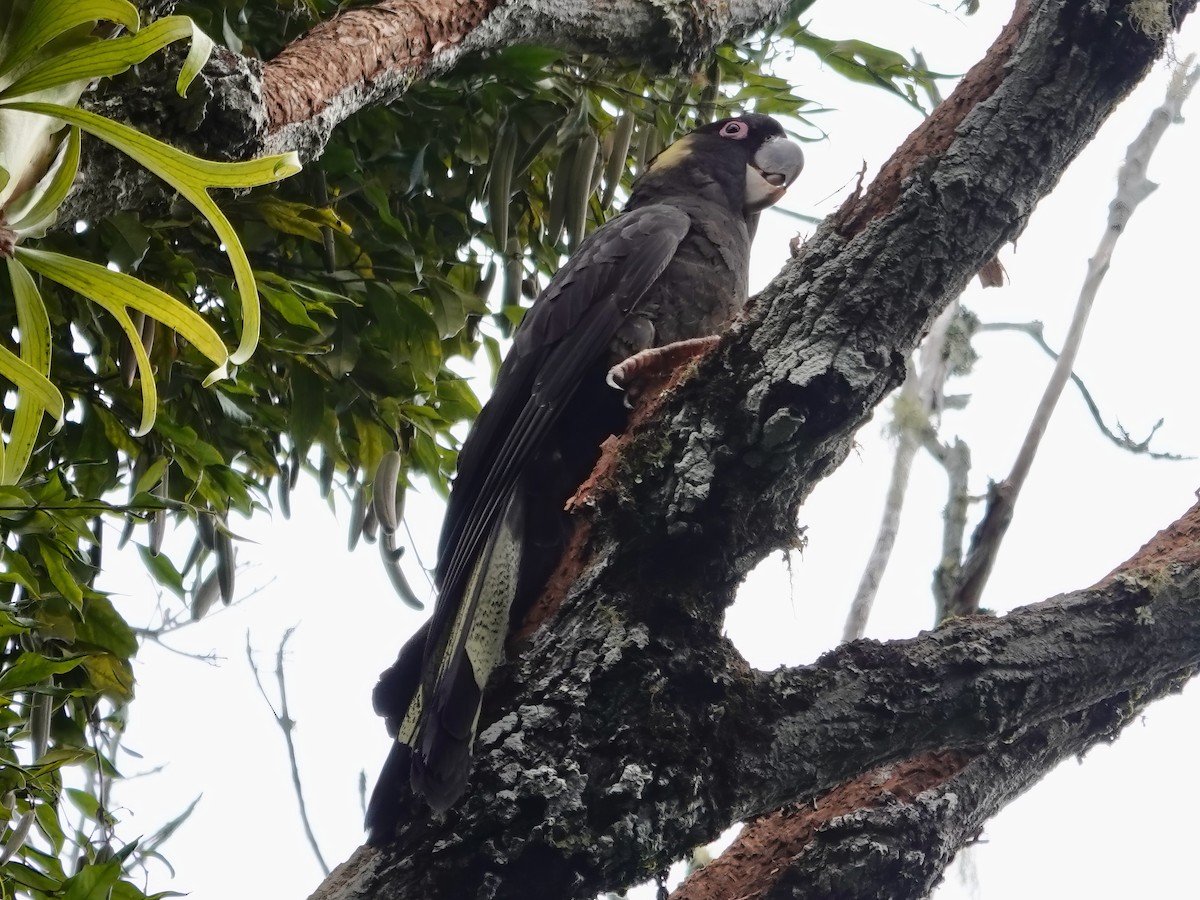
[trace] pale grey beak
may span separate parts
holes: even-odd
[[[780,137],[767,141],[759,148],[747,170],[746,176],[745,213],[757,212],[777,202],[799,175],[803,167],[803,154],[799,145],[785,138]]]

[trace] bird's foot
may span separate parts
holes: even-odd
[[[634,402],[654,383],[665,379],[683,364],[700,356],[719,342],[719,337],[715,335],[680,341],[644,350],[634,354],[611,368],[607,373],[606,382],[609,386],[625,393],[625,407],[632,408]]]

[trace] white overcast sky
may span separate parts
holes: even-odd
[[[197,900],[306,897],[321,879],[300,827],[281,735],[253,682],[243,652],[247,633],[268,677],[282,631],[296,625],[288,656],[289,693],[304,787],[319,842],[334,865],[361,843],[358,778],[363,769],[372,783],[389,743],[370,706],[371,685],[422,617],[394,598],[372,546],[345,553],[346,503],[339,499],[336,519],[308,483],[294,495],[292,520],[264,515],[235,527],[259,543],[241,547],[239,589],[258,592],[244,602],[167,639],[175,648],[219,657],[211,666],[147,645],[137,659],[138,693],[125,745],[142,756],[120,760],[126,774],[165,764],[165,771],[118,785],[114,796],[123,840],[150,833],[202,793],[198,810],[165,848],[178,875],[156,869],[150,887],[187,891]],[[986,826],[981,844],[969,853],[970,880],[952,868],[937,899],[1195,897],[1193,849],[1200,828],[1190,814],[1200,799],[1191,767],[1200,737],[1200,693],[1193,689],[1155,706],[1114,744],[1063,766]],[[1160,416],[1167,421],[1156,439],[1158,448],[1200,456],[1192,360],[1198,327],[1193,263],[1200,129],[1183,123],[1169,130],[1148,173],[1163,186],[1140,208],[1118,249],[1077,367],[1106,414],[1140,437]],[[1000,612],[1093,583],[1186,509],[1200,480],[1200,463],[1158,463],[1122,454],[1098,434],[1077,395],[1069,388],[1024,493],[983,604]],[[800,510],[810,546],[788,569],[774,558],[753,574],[727,619],[728,632],[754,665],[764,668],[810,662],[836,642],[874,532],[891,463],[885,408],[860,432],[860,447]],[[1164,63],[1126,100],[1036,213],[1019,243],[1001,254],[1012,283],[998,291],[971,286],[963,300],[986,321],[1044,321],[1049,342],[1060,345],[1086,263],[1101,234],[1123,150],[1164,95],[1168,72]],[[786,72],[802,94],[836,110],[819,118],[830,139],[806,146],[807,169],[783,203],[795,210],[822,216],[838,206],[864,160],[872,174],[920,119],[915,111],[880,90],[849,85],[803,52]],[[988,334],[977,339],[978,371],[950,390],[973,395],[967,412],[947,414],[943,434],[967,440],[974,456],[973,491],[1006,474],[1051,364],[1022,334]],[[823,1],[811,9],[813,29],[826,37],[863,39],[905,51],[916,46],[938,72],[963,72],[980,57],[1012,10],[1010,1],[986,0],[972,19],[916,0]],[[945,481],[930,460],[918,458],[894,556],[867,633],[879,639],[909,636],[931,625],[930,575],[937,559]],[[796,224],[778,215],[766,218],[756,248],[754,283],[760,287],[782,264]],[[134,622],[153,605],[153,591],[130,574],[114,573],[105,584]],[[441,514],[428,492],[409,501],[410,519],[427,564]],[[1190,22],[1176,45],[1179,58],[1197,46],[1197,26]],[[186,550],[185,536],[177,536],[177,564]]]

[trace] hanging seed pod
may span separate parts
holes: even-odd
[[[143,316],[139,331],[140,337],[147,356],[149,356],[153,351],[155,344],[158,327],[157,320],[149,316]]]
[[[636,118],[632,112],[627,110],[618,119],[611,133],[611,148],[605,165],[604,178],[605,187],[600,203],[602,209],[606,210],[611,206],[622,177],[632,138]]]
[[[321,455],[319,470],[319,495],[323,500],[329,497],[332,487],[333,479],[335,472],[335,461],[333,455],[323,449]]]
[[[151,459],[149,452],[142,452],[138,456],[133,465],[130,478],[129,499],[131,505],[138,492],[138,486],[149,467]],[[137,520],[127,513],[118,542],[118,549],[123,549],[131,537]]]
[[[149,516],[149,550],[153,556],[158,556],[165,536],[167,510],[155,510]],[[162,477],[151,492],[154,496],[164,499],[169,498],[169,479],[170,465],[163,469]]]
[[[194,588],[191,606],[191,617],[193,621],[198,621],[213,607],[220,595],[217,571],[213,570]]]
[[[102,569],[103,554],[102,550],[103,544],[103,533],[102,526],[104,521],[98,516],[93,519],[92,526],[92,531],[96,538],[96,542],[89,549],[89,565],[98,572]]]
[[[366,510],[366,486],[360,482],[356,487],[353,495],[349,517],[348,550],[353,551],[356,547],[363,533]]]
[[[215,550],[219,592],[222,603],[227,606],[231,603],[234,596],[235,583],[236,549],[232,539],[228,532],[226,523],[223,519],[218,524]]]
[[[638,149],[635,163],[638,176],[643,174],[659,151],[661,145],[656,125],[653,120],[643,124],[639,139]]]
[[[379,529],[379,522],[375,512],[374,503],[368,503],[363,522],[362,535],[363,540],[370,544],[374,544],[376,542]]]
[[[286,470],[287,467],[285,462],[284,470],[280,475],[276,484],[276,493],[278,505],[281,513],[285,519],[290,519],[291,510],[290,505],[290,495],[291,491],[290,482],[290,478]]]
[[[205,549],[215,550],[217,541],[217,533],[214,520],[216,515],[207,510],[202,510],[198,513],[196,528],[197,536]]]
[[[188,555],[179,573],[185,577],[188,573],[209,551],[204,545],[198,535],[193,543]]]
[[[489,170],[486,215],[497,248],[501,253],[507,249],[509,241],[509,215],[518,135],[516,127],[506,121],[501,127],[491,158],[491,165]]]
[[[559,159],[552,174],[545,242],[550,245],[557,244],[564,222],[568,197],[571,192],[571,179],[575,166],[575,160],[579,147],[579,141],[573,141],[562,149]]]
[[[575,158],[571,176],[572,192],[568,195],[565,213],[565,222],[568,247],[574,250],[582,239],[584,234],[589,200],[592,192],[592,179],[599,149],[599,141],[594,133],[589,132],[581,139]]]
[[[395,534],[385,532],[380,542],[380,551],[385,571],[398,595],[405,604],[416,610],[424,610],[424,605],[417,597],[402,570],[399,563],[399,559],[403,554],[403,548],[397,548],[394,542]]]
[[[521,292],[523,276],[523,261],[521,256],[515,254],[506,259],[505,266],[504,282],[502,287],[501,312],[498,323],[501,332],[504,337],[509,337],[513,329],[512,320],[507,313],[509,309],[520,305]]]
[[[373,500],[373,508],[381,528],[386,535],[394,534],[399,525],[399,518],[397,504],[397,488],[403,460],[401,454],[395,449],[384,454],[377,467],[374,483]]]

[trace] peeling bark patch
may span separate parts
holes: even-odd
[[[717,859],[691,875],[671,896],[671,900],[755,900],[768,895],[787,872],[789,862],[802,854],[821,828],[836,818],[893,801],[908,804],[925,791],[943,786],[966,766],[974,756],[961,751],[928,753],[900,763],[874,769],[820,797],[810,806],[790,806],[747,823],[733,844]]]
[[[1155,579],[1164,578],[1172,573],[1164,570],[1174,566],[1194,566],[1200,559],[1200,503],[1196,503],[1175,522],[1159,532],[1138,551],[1134,556],[1111,572],[1095,585],[1096,589],[1106,587],[1119,580],[1135,577]]]
[[[264,99],[268,116],[268,129],[274,131],[286,125],[306,121],[322,111],[334,97],[346,90],[364,89],[381,76],[391,74],[415,78],[436,53],[461,41],[496,7],[498,0],[385,0],[370,7],[349,10],[321,24],[287,47],[263,69]]]
[[[609,438],[602,444],[600,457],[591,473],[567,502],[566,509],[576,515],[575,527],[562,559],[512,639],[519,644],[527,640],[541,625],[552,617],[588,563],[591,528],[586,513],[595,509],[599,497],[619,490],[618,466],[628,446],[634,442],[643,426],[653,427],[666,397],[695,372],[696,362],[692,360],[662,376],[649,376],[640,382],[639,400],[623,433]]]
[[[833,216],[836,230],[845,237],[851,237],[863,230],[870,221],[889,212],[899,198],[902,183],[924,160],[945,151],[954,140],[956,129],[977,104],[990,97],[1003,81],[1006,66],[1030,15],[1030,0],[1018,0],[1012,17],[982,60],[973,66],[955,89],[897,149],[863,196],[856,190]]]

